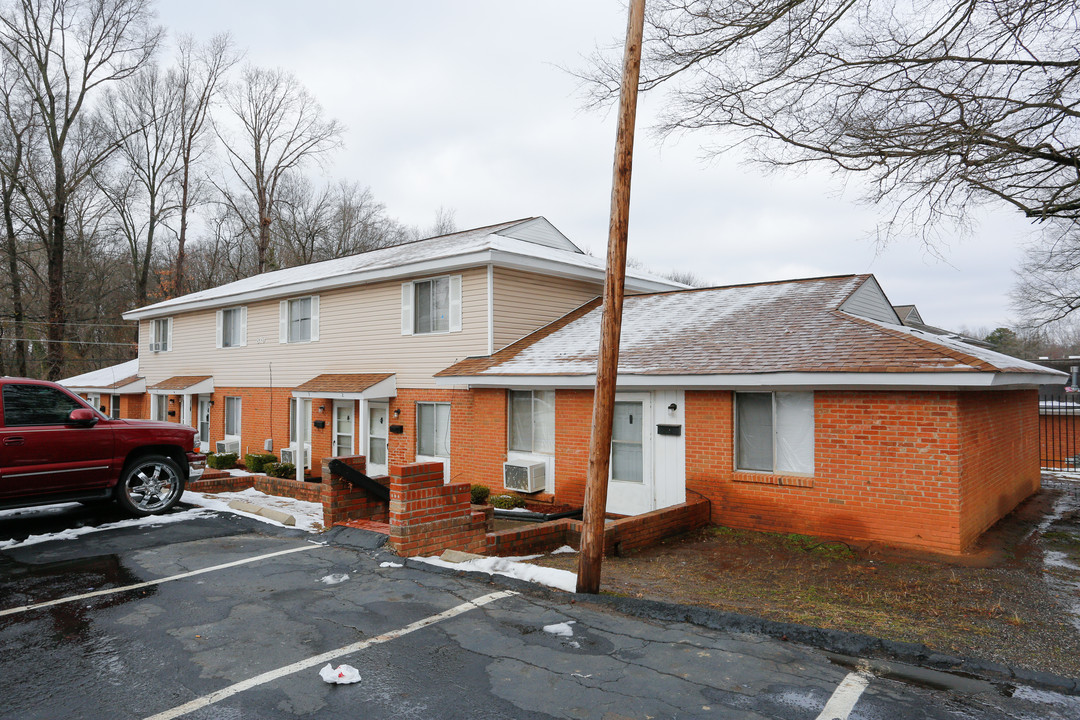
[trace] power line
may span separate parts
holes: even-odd
[[[104,345],[126,347],[131,347],[136,343],[130,342],[113,342],[91,341],[63,340],[51,340],[39,338],[0,338],[0,341],[24,342],[28,342],[44,344],[53,343],[77,345]]]

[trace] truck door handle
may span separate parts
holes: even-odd
[[[24,437],[20,436],[9,436],[4,439],[3,444],[7,446],[24,445],[25,441]]]

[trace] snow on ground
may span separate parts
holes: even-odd
[[[240,511],[227,506],[230,501],[239,500],[260,506],[272,508],[292,515],[296,522],[295,528],[313,533],[323,531],[323,509],[321,504],[266,494],[252,488],[239,492],[202,493],[186,491],[182,497],[183,502],[212,510],[231,513],[282,527],[281,523],[262,516]]]
[[[568,621],[562,623],[547,625],[542,628],[544,632],[562,637],[573,637],[573,630],[571,626],[577,621]]]
[[[578,551],[572,547],[568,545],[564,545],[553,551],[550,554],[554,555],[559,554],[573,553],[577,553]]]
[[[532,559],[540,556],[530,556],[526,558],[500,557],[485,557],[458,563],[448,563],[436,557],[414,557],[410,559],[441,567],[470,571],[477,571],[509,577],[544,585],[569,592],[576,592],[577,574],[567,571],[528,564],[520,561],[527,559]]]
[[[172,523],[182,522],[198,518],[212,516],[205,508],[197,508],[163,515],[129,519],[95,526],[85,526],[39,535],[32,535],[23,540],[10,540],[0,541],[0,550],[26,546],[56,540],[74,539],[81,536],[107,530],[144,526],[151,527]]]

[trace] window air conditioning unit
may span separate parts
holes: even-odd
[[[223,453],[234,453],[239,454],[240,447],[238,440],[234,440],[230,441],[217,441],[215,447],[215,452],[220,454]]]
[[[527,493],[534,493],[544,490],[546,477],[546,462],[511,461],[504,463],[504,487],[509,490]]]
[[[281,462],[285,463],[296,464],[297,453],[296,448],[283,448],[281,451]],[[310,447],[304,447],[304,456],[305,466],[310,465]]]

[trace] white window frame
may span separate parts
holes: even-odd
[[[120,395],[115,393],[110,395],[110,410],[109,414],[112,419],[120,419]]]
[[[169,352],[172,348],[172,329],[173,317],[153,319],[149,321],[149,341],[148,348],[150,352]]]
[[[279,302],[279,344],[303,344],[319,341],[320,295],[309,295],[290,298]],[[290,328],[294,320],[292,314],[293,302],[310,300],[309,335],[308,339],[290,340]]]
[[[452,430],[452,404],[448,402],[425,402],[416,402],[415,414],[416,420],[416,452],[417,458],[436,458],[449,460],[451,452]],[[447,408],[446,414],[445,441],[446,455],[421,453],[421,434],[420,422],[421,406],[431,406],[435,415],[435,421],[434,430],[435,436],[432,440],[433,450],[438,451],[438,440],[440,433],[438,423],[439,416],[438,407],[443,406]]]
[[[814,391],[795,392],[761,391],[757,392],[736,392],[733,407],[735,415],[733,448],[735,471],[782,475],[801,476],[813,476],[816,468],[815,436]],[[770,397],[772,411],[771,418],[771,434],[772,466],[770,470],[747,468],[741,466],[739,429],[740,431],[739,406],[739,395],[766,395]],[[781,435],[784,423],[779,414],[778,395],[793,395],[808,396],[810,410],[809,427],[801,429],[809,432],[809,470],[793,470],[780,467],[778,448],[783,439]]]
[[[150,419],[162,422],[167,422],[167,408],[168,404],[167,400],[167,396],[163,394],[153,393],[151,396],[151,408]]]
[[[246,346],[247,328],[247,306],[237,306],[239,307],[224,308],[216,311],[216,348],[227,348],[242,347]],[[238,313],[237,324],[237,332],[238,338],[233,342],[226,344],[225,340],[226,318],[229,313]]]
[[[224,418],[223,429],[224,427],[223,441],[240,441],[242,434],[242,397],[238,396],[228,396],[224,398]],[[234,401],[237,407],[236,416],[236,425],[233,429],[234,433],[229,433],[229,411],[230,401]]]
[[[508,390],[507,395],[507,444],[508,452],[530,455],[554,455],[555,403],[555,390]],[[529,413],[530,433],[529,448],[514,447],[513,441],[514,413],[514,393],[528,393],[530,397],[530,409]],[[546,412],[540,404],[542,401],[537,397],[537,393],[549,394],[551,399],[550,407],[547,411],[551,414],[550,423],[552,430],[551,449],[537,449],[536,435],[538,406],[540,412]]]
[[[438,335],[462,331],[462,275],[444,275],[402,283],[402,335]],[[417,286],[426,283],[434,283],[441,279],[447,279],[448,296],[447,301],[447,309],[448,317],[447,330],[419,330],[417,326],[416,317],[418,311],[415,300]]]

